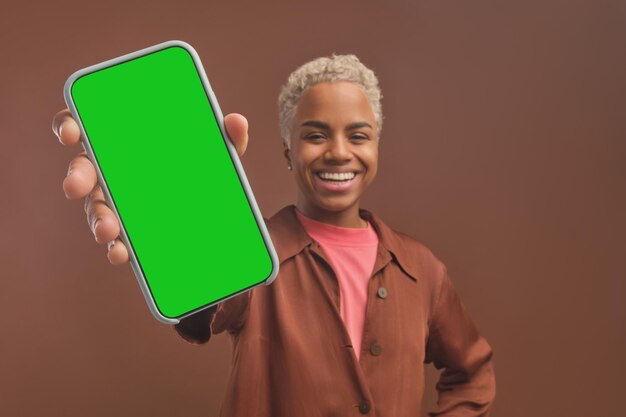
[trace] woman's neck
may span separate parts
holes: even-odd
[[[296,205],[296,208],[305,216],[314,220],[340,227],[355,228],[367,228],[367,222],[359,216],[359,207],[358,202],[345,210],[339,211],[328,211],[312,205],[304,203],[299,201]]]

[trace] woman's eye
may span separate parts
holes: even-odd
[[[359,141],[363,140],[367,140],[368,139],[367,136],[361,135],[353,135],[351,138],[351,139]]]
[[[319,134],[311,134],[306,136],[307,139],[316,140],[323,139],[324,137],[323,135]]]

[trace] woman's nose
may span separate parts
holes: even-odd
[[[332,138],[328,143],[328,148],[324,156],[329,160],[337,160],[342,161],[350,159],[351,155],[348,139],[343,137]]]

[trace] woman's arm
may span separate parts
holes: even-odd
[[[202,344],[208,342],[212,334],[218,334],[226,330],[232,333],[238,332],[244,325],[249,309],[249,302],[253,289],[235,297],[229,299],[217,305],[201,311],[180,321],[174,328],[181,337],[192,344]]]
[[[438,410],[428,414],[432,417],[441,416],[470,417],[487,416],[495,398],[495,377],[492,359],[493,353],[491,347],[478,331],[455,290],[444,266],[439,293],[431,318],[429,336],[426,349],[426,363],[433,362],[437,369],[444,369],[436,386],[438,393]]]
[[[211,336],[211,324],[218,306],[214,306],[201,311],[191,316],[181,319],[179,323],[174,325],[174,328],[181,337],[191,343],[196,344],[200,344],[208,342]]]

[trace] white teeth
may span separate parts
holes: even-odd
[[[323,172],[319,172],[318,175],[323,179],[334,180],[339,181],[350,180],[355,177],[356,174],[353,172],[337,173]]]

